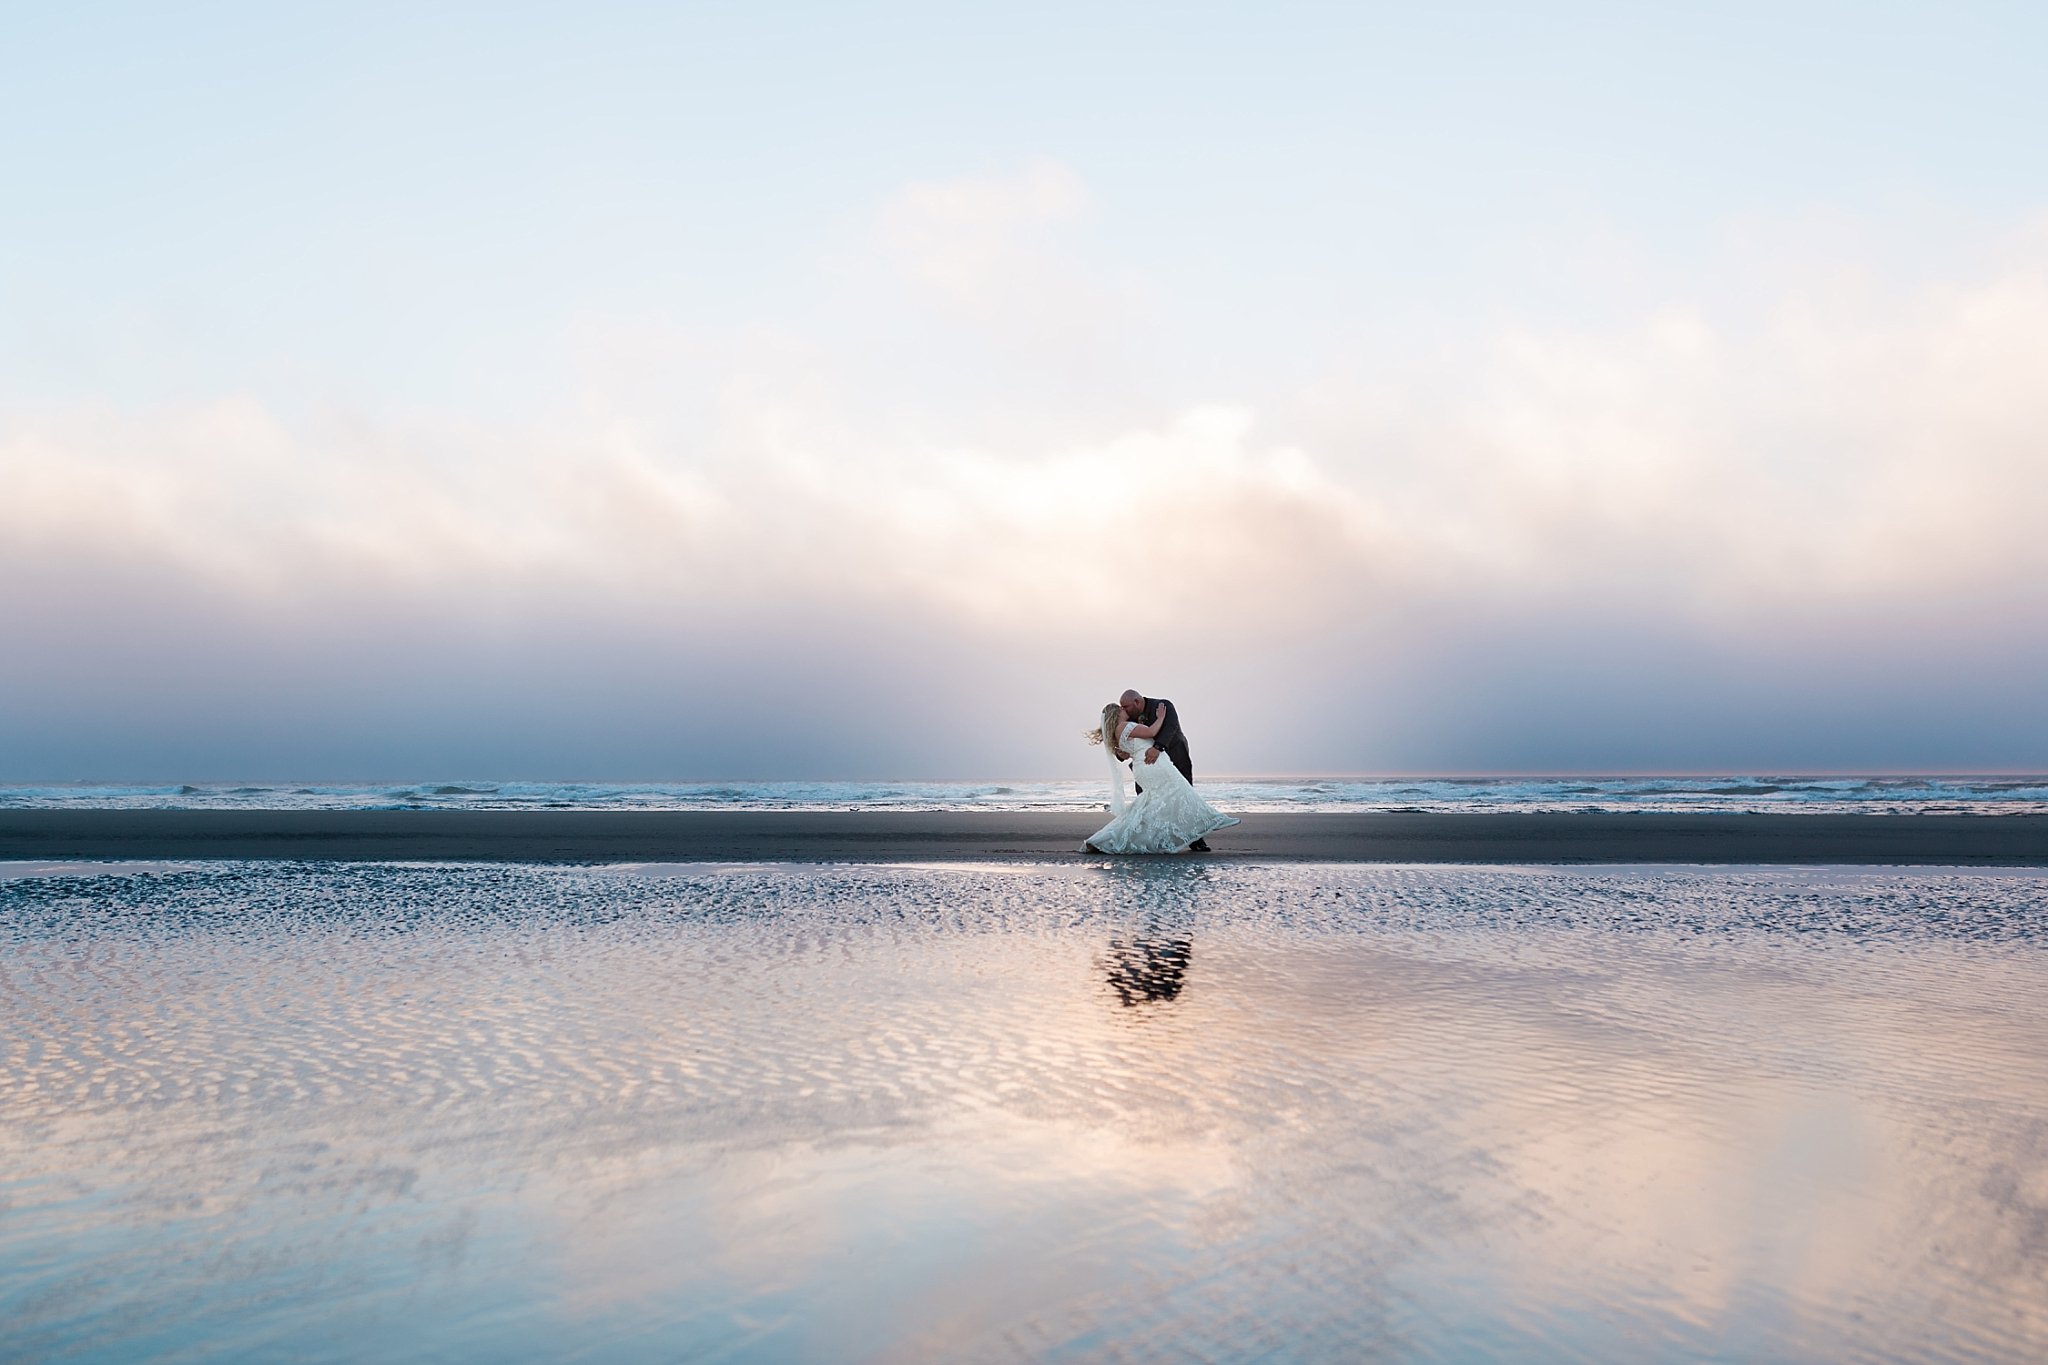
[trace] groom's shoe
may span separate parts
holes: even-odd
[[[1189,845],[1190,851],[1207,853],[1213,851],[1207,843],[1205,839],[1198,839]]]

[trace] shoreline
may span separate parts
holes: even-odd
[[[1097,813],[1017,811],[451,811],[55,810],[0,810],[0,860],[281,860],[519,862],[1089,862],[1078,845],[1107,818]],[[1201,861],[1256,862],[1546,864],[1628,863],[2048,866],[2048,815],[1898,815],[1582,813],[1289,813],[1253,813],[1210,839],[1216,851]]]

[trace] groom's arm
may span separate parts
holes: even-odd
[[[1150,737],[1155,739],[1144,756],[1144,761],[1148,764],[1156,763],[1165,748],[1155,737],[1171,723],[1173,715],[1171,703],[1162,703],[1158,716],[1150,727]]]
[[[1179,730],[1176,710],[1170,700],[1161,700],[1156,717],[1149,725],[1134,727],[1132,734],[1156,741],[1143,757],[1146,764],[1155,763],[1165,746],[1155,740],[1164,732],[1178,736]]]
[[[1177,709],[1172,702],[1162,700],[1159,716],[1156,727],[1158,733],[1164,736],[1166,742],[1170,743],[1183,737],[1179,723]]]

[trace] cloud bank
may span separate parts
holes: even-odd
[[[4,682],[6,776],[397,776],[399,770],[575,776],[1057,774],[1070,719],[1128,683],[1180,696],[1227,770],[2048,765],[2048,731],[2031,700],[2048,680],[2041,635],[2048,563],[2048,230],[2019,235],[1945,279],[1889,291],[1828,276],[1736,305],[1675,287],[1603,326],[1523,318],[1284,365],[1188,365],[1184,317],[1143,283],[1143,262],[1100,260],[1087,187],[1055,161],[1007,174],[907,185],[827,256],[812,303],[794,316],[721,332],[646,318],[586,317],[537,419],[228,393],[151,407],[72,403],[0,410],[0,616],[19,661]]]

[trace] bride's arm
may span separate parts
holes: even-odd
[[[1148,725],[1130,723],[1127,733],[1134,738],[1150,739],[1155,738],[1167,721],[1167,713],[1162,706],[1158,719]]]
[[[1139,726],[1133,722],[1127,722],[1123,732],[1123,741],[1135,748],[1136,744],[1143,743],[1144,747],[1142,761],[1147,764],[1155,763],[1160,755],[1161,751],[1158,745],[1152,742],[1147,732],[1148,727]],[[1149,728],[1155,735],[1159,726],[1156,723]],[[1132,756],[1134,764],[1138,759],[1135,751]]]

